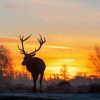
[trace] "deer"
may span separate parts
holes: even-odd
[[[40,38],[38,38],[39,45],[38,49],[34,48],[36,49],[30,53],[27,53],[24,48],[24,42],[30,38],[31,36],[30,34],[28,37],[24,38],[25,37],[20,35],[19,38],[21,42],[21,49],[18,44],[18,48],[20,51],[20,53],[24,55],[24,60],[23,58],[22,65],[25,66],[26,66],[26,68],[31,74],[33,81],[33,85],[32,92],[34,92],[34,93],[38,91],[36,85],[37,81],[37,80],[40,74],[40,90],[39,91],[42,92],[42,84],[44,73],[46,66],[45,62],[40,58],[36,57],[35,58],[36,53],[40,50],[42,46],[46,41],[45,36],[43,39],[41,35],[40,34]]]

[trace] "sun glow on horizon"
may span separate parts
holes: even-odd
[[[47,44],[42,47],[41,51],[38,52],[36,56],[42,58],[45,62],[47,67],[46,68],[45,73],[45,77],[48,76],[48,77],[52,75],[57,75],[55,74],[59,75],[61,74],[60,69],[62,68],[63,64],[66,64],[68,71],[70,77],[74,77],[78,74],[76,73],[83,73],[87,72],[86,73],[90,72],[86,67],[86,62],[88,54],[88,49],[84,50],[83,48],[78,48],[74,46],[56,45],[54,45]],[[26,67],[21,65],[21,63],[23,60],[23,58],[24,56],[20,54],[20,53],[17,47],[17,44],[21,44],[13,41],[15,40],[11,41],[13,40],[6,41],[2,39],[2,41],[1,41],[11,52],[12,57],[13,61],[14,67],[13,67],[16,73],[16,74],[21,73],[27,74],[30,78],[30,74],[31,73],[27,72]],[[34,44],[31,42],[26,42],[25,45],[25,49],[29,52],[31,52],[36,47],[37,49],[39,45],[38,42]],[[11,48],[12,47],[14,48]]]

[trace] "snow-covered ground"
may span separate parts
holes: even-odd
[[[7,99],[12,100],[100,100],[100,94],[45,94],[47,93],[40,94],[36,94],[32,93],[34,94],[30,93],[0,93],[0,100],[9,100]]]

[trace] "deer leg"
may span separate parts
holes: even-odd
[[[33,78],[34,87],[33,88],[33,92],[36,92],[37,91],[36,87],[37,77],[38,79],[38,74],[35,74]]]
[[[44,73],[43,72],[40,76],[40,90],[42,93],[42,82]]]

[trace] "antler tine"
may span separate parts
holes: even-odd
[[[44,40],[40,34],[40,38],[38,38],[38,41],[40,45],[38,49],[34,48],[36,49],[31,53],[29,54],[33,54],[40,50],[42,46],[46,41],[45,37],[44,36]]]
[[[28,37],[24,38],[25,37],[20,35],[19,37],[22,44],[22,50],[19,46],[18,44],[18,47],[19,51],[20,49],[20,53],[26,55],[27,53],[26,51],[25,53],[24,46],[24,41],[25,41],[33,34],[29,35]]]
[[[36,53],[36,49],[35,47],[35,51]]]
[[[29,38],[30,38],[32,34],[30,35],[23,40],[24,41],[25,41]]]
[[[46,40],[44,36],[44,40],[40,34],[40,39],[38,39],[39,43],[41,43],[42,44],[46,42]]]
[[[40,43],[41,42],[41,38],[42,38],[40,34],[40,40],[38,37],[38,42]]]
[[[41,45],[46,42],[45,36],[43,41],[43,39],[41,35],[40,36],[40,40],[38,37],[38,40]]]
[[[24,38],[25,37],[20,35],[20,39],[21,41],[25,41],[29,38],[30,38],[32,34],[30,35],[24,39]]]
[[[20,41],[22,36],[21,35],[20,36],[19,35]]]
[[[46,41],[45,36],[44,38],[44,44]]]
[[[41,34],[40,37],[41,42],[43,40]]]
[[[19,49],[21,54],[24,54],[24,50],[19,47],[19,45],[17,45],[18,49]]]
[[[22,50],[19,46],[19,45],[16,46],[19,48],[17,49]]]
[[[19,37],[21,41],[22,42],[23,42],[23,38],[25,37],[20,35]]]

